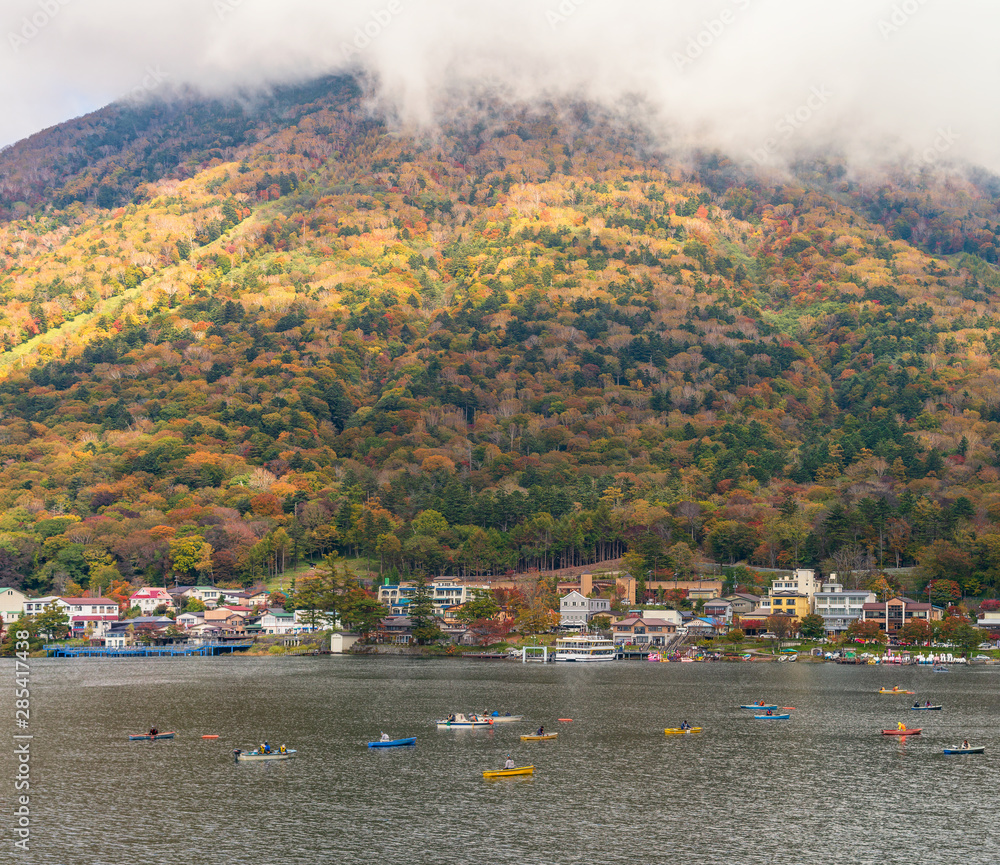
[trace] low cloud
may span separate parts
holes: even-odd
[[[1000,171],[1000,119],[990,99],[1000,72],[992,37],[1000,23],[1000,6],[987,0],[717,0],[381,0],[330,3],[324,0],[191,0],[8,0],[0,17],[0,95],[6,110],[0,120],[0,142],[6,143],[116,99],[190,85],[211,96],[340,71],[355,71],[368,76],[384,108],[405,123],[429,124],[483,90],[524,101],[582,97],[608,106],[639,105],[645,121],[676,144],[720,147],[746,163],[779,163],[802,148],[833,145],[861,160],[898,155],[917,165],[962,158]]]

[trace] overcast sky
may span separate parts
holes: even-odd
[[[1000,171],[1000,113],[995,102],[1000,76],[1000,2],[987,0],[373,0],[4,0],[0,14],[0,146],[125,96],[156,96],[186,83],[213,94],[345,69],[364,69],[399,116],[414,123],[432,123],[441,106],[460,102],[470,87],[491,86],[521,100],[580,95],[615,106],[638,95],[648,120],[678,141],[722,146],[741,159],[767,163],[802,145],[831,142],[850,148],[857,158],[899,153],[918,163],[964,158]]]

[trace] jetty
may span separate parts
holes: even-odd
[[[47,657],[68,658],[90,657],[95,658],[213,656],[248,649],[254,644],[252,639],[234,641],[213,641],[192,645],[176,645],[112,647],[92,646],[68,646],[53,644],[43,646]]]

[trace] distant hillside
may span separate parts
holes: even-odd
[[[923,578],[944,577],[972,596],[1000,587],[1000,334],[995,263],[1000,224],[994,179],[898,175],[862,185],[832,160],[797,167],[796,180],[754,177],[712,153],[681,166],[668,163],[642,134],[580,106],[536,112],[495,105],[424,142],[394,132],[366,113],[353,82],[337,78],[240,104],[200,102],[109,107],[0,152],[0,283],[5,303],[0,325],[0,581],[42,590],[197,577],[250,582],[301,557],[335,550],[369,557],[376,570],[479,573],[593,563],[631,551],[635,570],[689,570],[701,556],[773,567],[807,564],[862,574],[880,566],[920,564]]]

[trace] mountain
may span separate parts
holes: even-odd
[[[364,555],[378,572],[496,572],[597,563],[630,552],[634,570],[687,572],[701,559],[773,567],[810,565],[857,573],[916,564],[941,593],[979,594],[1000,588],[1000,356],[998,180],[983,172],[889,166],[861,171],[830,155],[814,155],[781,173],[750,170],[715,152],[672,157],[636,122],[583,105],[477,105],[419,136],[380,120],[354,81],[338,77],[226,101],[119,104],[31,137],[0,153],[0,342],[0,582],[42,592],[198,577],[250,583],[310,554]]]

